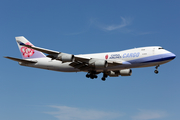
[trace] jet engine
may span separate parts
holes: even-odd
[[[113,77],[118,77],[120,75],[119,72],[120,71],[109,71],[108,74],[108,76]]]
[[[97,62],[96,60],[94,64],[96,68],[105,68],[109,65],[108,64],[106,60],[98,60]]]
[[[131,76],[132,72],[132,70],[130,69],[124,69],[119,71],[121,76]]]
[[[89,65],[90,65],[96,68],[105,68],[109,65],[108,64],[106,60],[96,59],[93,59],[89,60]]]
[[[111,77],[118,77],[119,75],[124,76],[131,76],[132,72],[132,70],[130,69],[122,69],[124,70],[113,71],[109,71],[107,74]]]
[[[61,53],[57,55],[56,59],[61,61],[64,62],[72,62],[74,59],[74,55],[65,53]]]

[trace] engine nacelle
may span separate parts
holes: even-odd
[[[109,71],[108,74],[108,76],[113,77],[118,77],[120,75],[118,70],[117,72],[114,71]]]
[[[64,62],[72,62],[74,59],[74,55],[70,54],[62,53],[60,53],[57,57],[56,59],[61,61]]]
[[[109,65],[108,64],[106,60],[96,59],[92,59],[89,61],[89,65],[90,65],[96,68],[105,68]]]
[[[105,68],[109,65],[108,64],[106,60],[98,60],[97,62],[96,60],[94,64],[96,68]]]
[[[124,70],[114,71],[109,71],[107,74],[111,77],[118,77],[119,75],[124,76],[131,76],[132,72],[132,70],[130,69],[122,69]]]
[[[124,70],[120,70],[119,72],[121,76],[131,76],[132,72],[132,70],[130,69],[122,69]]]

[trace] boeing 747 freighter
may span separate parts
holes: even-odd
[[[35,46],[31,43],[25,38],[25,37],[21,36],[20,37],[16,37],[16,41],[18,45],[20,52],[22,56],[22,59],[11,57],[4,57],[18,62],[19,62],[20,65],[25,66],[38,68],[57,71],[64,72],[87,72],[86,77],[92,79],[97,78],[97,74],[103,73],[102,81],[106,81],[105,80],[108,76],[111,77],[118,77],[119,75],[124,76],[131,76],[132,72],[131,68],[137,68],[155,66],[155,71],[154,71],[157,75],[159,66],[172,60],[176,57],[176,55],[170,52],[159,46],[142,47],[115,52],[100,53],[92,54],[75,55],[51,50],[38,47]]]

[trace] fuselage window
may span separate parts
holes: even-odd
[[[158,49],[165,49],[161,47],[161,48]]]

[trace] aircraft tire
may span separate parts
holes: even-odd
[[[157,74],[160,72],[157,70],[155,70],[154,73]]]
[[[90,74],[86,74],[86,77],[89,78],[90,76]]]
[[[105,81],[107,79],[104,77],[102,77],[102,81]]]

